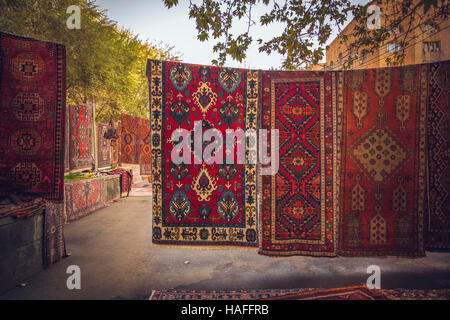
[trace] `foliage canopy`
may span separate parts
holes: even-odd
[[[147,58],[178,60],[178,55],[173,53],[173,48],[166,45],[143,42],[133,32],[118,27],[116,23],[108,18],[105,11],[100,10],[93,2],[85,0],[0,0],[0,30],[22,36],[60,43],[66,45],[67,61],[67,103],[74,104],[90,102],[95,104],[96,110],[96,120],[107,123],[112,115],[117,120],[122,112],[148,118],[149,114],[148,87],[145,72]],[[71,30],[66,27],[66,22],[70,15],[66,11],[70,5],[78,5],[81,10],[81,30]]]

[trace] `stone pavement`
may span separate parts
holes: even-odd
[[[67,247],[72,256],[37,274],[29,280],[26,287],[17,287],[1,295],[0,299],[147,299],[154,289],[200,290],[233,290],[289,288],[328,288],[355,285],[365,283],[368,276],[367,267],[374,264],[381,267],[381,284],[383,288],[432,289],[450,288],[450,253],[427,252],[427,257],[418,259],[396,258],[351,258],[345,257],[331,258],[297,257],[276,258],[258,255],[256,250],[216,250],[158,247],[151,244],[151,197],[142,196],[123,199],[85,218],[65,226],[65,234]],[[66,272],[68,265],[78,265],[81,269],[81,290],[67,290],[66,281],[69,276]]]

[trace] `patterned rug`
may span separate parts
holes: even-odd
[[[47,201],[46,206],[46,211],[44,219],[44,234],[43,255],[44,265],[47,266],[56,262],[66,255],[66,251],[64,237],[64,202]]]
[[[66,222],[69,223],[80,219],[106,206],[104,200],[104,183],[102,178],[94,178],[92,179],[88,179],[72,182],[67,182],[65,185],[66,217]]]
[[[197,291],[179,290],[181,291],[171,290],[153,290],[148,300],[262,300],[270,298],[314,290],[312,289],[267,289],[265,290],[256,290],[234,291],[224,291],[220,290],[216,291],[205,291],[201,290]]]
[[[308,291],[303,291],[296,293],[284,295],[277,296],[270,298],[264,300],[387,300],[387,297],[379,290],[371,290],[364,286],[354,286],[352,287],[348,287],[328,289],[316,289]]]
[[[39,197],[35,197],[34,195],[17,193],[11,193],[6,196],[0,197],[0,218],[8,217],[19,218],[23,218],[32,215],[41,211],[45,208],[46,204],[44,199]]]
[[[336,256],[337,232],[336,217],[333,213],[333,165],[333,140],[332,97],[335,87],[331,72],[278,72],[268,71],[262,73],[263,96],[262,101],[262,129],[279,129],[279,169],[276,175],[262,175],[262,242],[260,250],[261,254],[280,256],[293,255]]]
[[[429,179],[428,202],[427,228],[426,237],[426,247],[431,248],[450,249],[450,124],[450,108],[449,104],[450,100],[450,61],[437,64],[431,64],[428,83],[429,87],[428,122],[428,151]]]
[[[84,104],[83,105],[69,106],[69,116],[70,136],[69,140],[70,148],[69,146],[70,158],[70,170],[91,169],[94,155],[93,143],[94,131],[93,106]]]
[[[15,191],[31,193],[50,199],[62,199],[63,193],[64,156],[65,86],[66,67],[65,62],[65,47],[57,44],[18,37],[0,32],[0,146],[0,195]]]
[[[107,133],[108,129],[108,125],[106,124],[97,123],[97,150],[98,168],[105,168],[110,167],[111,163],[111,143],[109,139],[106,139],[104,135]]]
[[[373,69],[337,73],[338,87],[343,88],[343,94],[337,94],[338,108],[336,116],[338,128],[338,147],[342,153],[336,161],[336,169],[340,173],[336,182],[338,187],[335,194],[340,200],[340,254],[350,256],[424,256],[423,224],[425,211],[426,165],[426,140],[427,67],[419,66],[400,68]]]
[[[180,245],[205,245],[258,246],[258,238],[256,203],[256,165],[230,164],[207,164],[202,161],[202,155],[186,152],[185,156],[196,159],[190,164],[183,163],[176,165],[171,160],[171,153],[175,144],[171,139],[173,132],[182,128],[192,133],[191,145],[197,145],[205,150],[207,145],[193,133],[195,123],[199,124],[203,131],[210,128],[218,130],[225,138],[225,129],[257,129],[258,113],[258,73],[246,70],[195,65],[149,60],[147,68],[149,80],[152,154],[153,224],[153,242],[157,244]],[[247,148],[247,155],[254,150]]]
[[[151,161],[150,130],[150,121],[147,119],[141,118],[126,114],[122,114],[121,118],[122,132],[121,145],[122,158],[121,163],[132,164],[140,164],[140,175],[150,175],[151,173],[150,165]]]
[[[389,290],[370,290],[363,286],[355,286],[353,287],[348,287],[332,289],[281,289],[259,290],[237,291],[187,291],[165,290],[154,290],[148,300],[450,300],[450,289],[438,290],[407,290],[403,289]]]
[[[392,290],[384,289],[380,291],[390,300],[450,300],[450,289],[445,289],[423,290],[416,290],[398,289]]]
[[[114,121],[113,123],[114,127],[117,131],[117,134],[118,138],[116,139],[111,139],[111,165],[115,166],[119,164],[120,163],[121,145],[121,140],[122,132],[121,121]]]

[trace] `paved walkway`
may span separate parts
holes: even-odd
[[[365,283],[368,276],[365,271],[370,264],[379,265],[382,272],[381,283],[383,288],[407,288],[428,289],[450,288],[450,253],[438,253],[428,252],[426,258],[415,259],[397,258],[324,258],[302,257],[274,258],[258,255],[256,251],[234,250],[208,250],[156,247],[151,244],[151,226],[150,197],[130,197],[97,212],[83,219],[66,226],[65,231],[67,247],[72,256],[63,260],[34,276],[28,283],[27,287],[18,287],[0,296],[0,299],[147,299],[153,289],[173,288],[178,289],[231,290],[289,288],[327,288]],[[66,286],[66,268],[70,265],[77,265],[81,268],[82,290],[68,290]]]

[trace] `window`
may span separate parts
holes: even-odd
[[[423,33],[435,33],[439,31],[438,25],[433,23],[427,23],[422,26]]]
[[[398,43],[388,43],[387,46],[387,51],[393,53],[402,51],[402,45]]]
[[[403,31],[402,30],[400,26],[395,26],[391,28],[390,31],[391,34],[399,34]]]
[[[426,52],[440,52],[440,41],[434,41],[430,42],[423,42],[423,51]]]
[[[365,53],[364,53],[359,61],[359,64],[362,65],[366,62],[367,58],[367,54]]]

